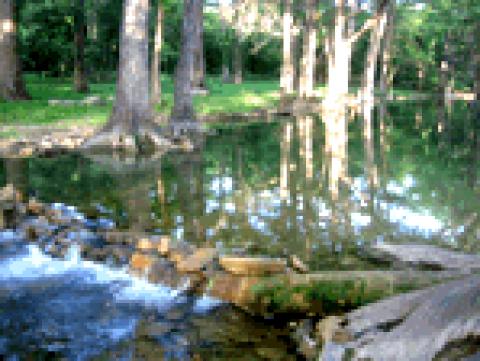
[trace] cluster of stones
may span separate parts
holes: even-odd
[[[21,130],[24,135],[22,138],[13,137],[0,140],[0,155],[3,157],[29,157],[35,155],[39,155],[72,150],[78,148],[95,132],[96,128],[92,126],[79,126],[66,129],[48,129],[41,127],[30,127],[27,129],[22,128]]]
[[[45,251],[55,256],[63,257],[72,244],[78,245],[84,258],[120,266],[128,265],[131,272],[148,278],[151,282],[165,284],[180,290],[183,294],[198,295],[207,294],[230,303],[251,314],[266,317],[283,317],[290,322],[293,337],[301,353],[308,359],[317,359],[322,351],[327,358],[335,354],[338,345],[352,345],[353,349],[359,347],[357,334],[368,334],[375,324],[389,321],[396,317],[406,317],[404,312],[413,312],[420,302],[427,302],[429,292],[446,292],[449,287],[438,290],[433,288],[397,296],[388,301],[373,304],[349,313],[344,312],[362,305],[406,290],[429,287],[433,284],[460,279],[476,271],[480,257],[445,251],[432,246],[393,246],[382,245],[372,249],[370,256],[385,257],[385,253],[408,265],[436,265],[439,271],[419,271],[412,269],[393,271],[373,271],[311,272],[298,256],[293,255],[289,258],[252,257],[241,251],[234,252],[216,247],[198,247],[187,242],[173,239],[167,235],[155,235],[139,232],[118,230],[108,216],[107,211],[97,208],[80,213],[75,208],[59,204],[44,204],[33,198],[25,199],[13,186],[7,186],[0,190],[0,220],[3,229],[15,229],[16,236],[12,238],[12,244],[21,239],[39,244]],[[397,307],[400,301],[406,307]],[[326,300],[331,304],[327,309]],[[332,310],[332,301],[336,308]]]

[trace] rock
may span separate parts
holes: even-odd
[[[130,267],[135,270],[139,270],[145,273],[147,273],[158,259],[158,258],[152,255],[147,255],[139,253],[135,253],[131,255],[130,263]]]
[[[317,338],[322,344],[326,344],[328,342],[332,342],[334,339],[336,343],[340,340],[349,340],[344,337],[345,333],[340,332],[340,326],[343,321],[342,317],[336,316],[327,316],[318,322],[316,328]]]
[[[359,308],[346,316],[347,323],[344,330],[355,336],[354,340],[345,344],[343,349],[351,349],[354,353],[353,360],[367,359],[378,360],[401,360],[424,361],[431,360],[446,350],[452,343],[459,344],[463,342],[468,343],[469,339],[480,337],[480,275],[473,275],[462,279],[450,281],[427,289],[397,296]],[[334,358],[325,351],[322,356],[322,360],[340,360],[340,357]]]
[[[270,274],[284,273],[286,270],[287,263],[285,259],[276,259],[264,257],[240,257],[222,256],[219,261],[220,265],[228,272],[239,275],[252,275],[260,276]]]
[[[6,186],[0,189],[0,203],[5,209],[5,205],[8,205],[13,207],[13,203],[19,201],[18,198],[18,194],[12,184],[7,184]]]
[[[138,241],[137,245],[137,249],[144,251],[149,251],[157,249],[157,242],[149,238],[142,238]]]
[[[38,202],[35,198],[30,198],[27,205],[27,212],[29,215],[33,215],[37,216],[43,213],[45,209],[45,207],[42,203]]]
[[[106,101],[101,98],[102,97],[96,96],[87,96],[89,97],[85,97],[80,103],[84,105],[106,105]]]
[[[107,230],[104,235],[107,243],[115,244],[130,245],[135,245],[138,241],[140,239],[149,237],[145,233],[133,232],[128,232],[111,230]]]
[[[417,266],[425,266],[443,269],[476,270],[480,270],[480,255],[475,255],[444,249],[433,245],[413,244],[393,244],[381,243],[373,246],[370,252],[372,257],[384,259],[392,258],[397,261]]]
[[[307,273],[309,272],[309,268],[298,256],[294,255],[293,254],[290,258],[290,261],[293,269],[298,272],[303,273]]]
[[[167,256],[170,250],[171,242],[171,240],[170,236],[164,235],[165,236],[160,236],[159,243],[157,249],[160,255],[165,256]]]
[[[185,258],[177,263],[177,271],[184,273],[194,273],[202,271],[207,265],[212,263],[218,255],[218,251],[214,248],[201,248],[196,250],[193,254]]]
[[[317,347],[317,343],[315,339],[311,337],[312,331],[312,321],[308,319],[300,321],[292,335],[294,340],[297,345],[297,350],[300,354],[304,356],[306,360],[316,360],[318,355]]]
[[[28,147],[23,147],[18,151],[18,155],[21,157],[28,157],[32,156],[35,151],[36,150],[32,147],[30,147],[26,146]]]
[[[255,296],[251,289],[262,280],[258,277],[238,276],[226,273],[218,273],[209,280],[207,291],[209,295],[233,304],[247,311],[251,310],[255,300]]]

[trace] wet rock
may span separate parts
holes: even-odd
[[[25,232],[25,236],[28,241],[37,241],[42,238],[51,236],[53,235],[54,227],[51,226],[45,217],[41,216],[34,219],[27,220],[29,221],[24,222],[20,228]]]
[[[38,216],[44,213],[45,207],[45,206],[34,198],[30,198],[27,205],[27,213],[30,215]]]
[[[276,259],[264,257],[240,257],[222,256],[219,261],[220,265],[228,272],[239,275],[252,275],[260,276],[270,274],[284,273],[286,270],[287,263],[285,259]]]
[[[113,244],[128,245],[135,245],[138,241],[140,239],[149,237],[145,233],[133,232],[128,232],[111,230],[107,230],[104,234],[107,243]]]
[[[153,267],[154,263],[158,261],[158,257],[151,255],[147,255],[139,253],[133,253],[130,259],[130,266],[132,269],[141,271],[145,273],[149,272],[149,270]]]
[[[184,273],[193,273],[202,271],[207,265],[212,263],[218,256],[218,251],[214,248],[201,248],[194,251],[193,254],[185,258],[177,263],[177,271]]]
[[[316,360],[318,356],[317,342],[313,336],[313,325],[311,319],[304,319],[299,322],[294,331],[292,335],[294,340],[297,345],[297,352],[305,357],[306,360]]]

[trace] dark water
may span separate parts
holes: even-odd
[[[277,256],[298,255],[314,270],[331,269],[367,269],[383,267],[362,257],[362,248],[373,242],[429,242],[468,252],[478,252],[480,235],[480,205],[478,120],[466,103],[454,103],[452,109],[439,108],[429,103],[399,103],[375,111],[375,133],[371,140],[364,136],[361,117],[349,120],[348,155],[338,163],[332,163],[332,155],[325,151],[325,130],[319,117],[284,118],[274,122],[220,127],[200,141],[200,149],[191,153],[169,153],[160,160],[137,162],[133,159],[85,156],[75,154],[29,159],[4,159],[0,177],[3,184],[11,183],[24,192],[45,202],[66,204],[108,225],[112,220],[118,228],[163,234],[200,245],[211,245],[228,250],[245,250],[249,253]],[[225,359],[295,359],[287,329],[253,319],[211,299],[179,297],[174,290],[133,277],[127,271],[81,258],[74,246],[63,259],[50,258],[33,245],[0,248],[0,352],[14,360],[30,356],[34,359],[62,358],[75,359]]]

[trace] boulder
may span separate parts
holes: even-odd
[[[182,273],[192,273],[201,272],[208,265],[212,263],[218,257],[218,253],[217,249],[213,248],[200,248],[195,250],[192,255],[185,257],[184,259],[177,263],[177,270]]]
[[[277,259],[265,257],[242,257],[222,256],[219,261],[220,265],[227,271],[233,274],[239,275],[260,276],[274,274],[284,273],[286,270],[287,263],[285,259]]]
[[[396,296],[360,308],[346,315],[346,326],[342,329],[349,332],[353,340],[342,345],[343,353],[338,353],[338,347],[331,347],[331,343],[325,345],[321,360],[342,360],[348,349],[353,355],[352,360],[368,359],[381,361],[386,360],[398,360],[425,361],[434,359],[440,354],[446,351],[451,344],[468,344],[470,339],[478,339],[480,335],[480,275],[474,275],[451,281],[422,290]],[[336,350],[335,355],[329,354],[329,350]]]

